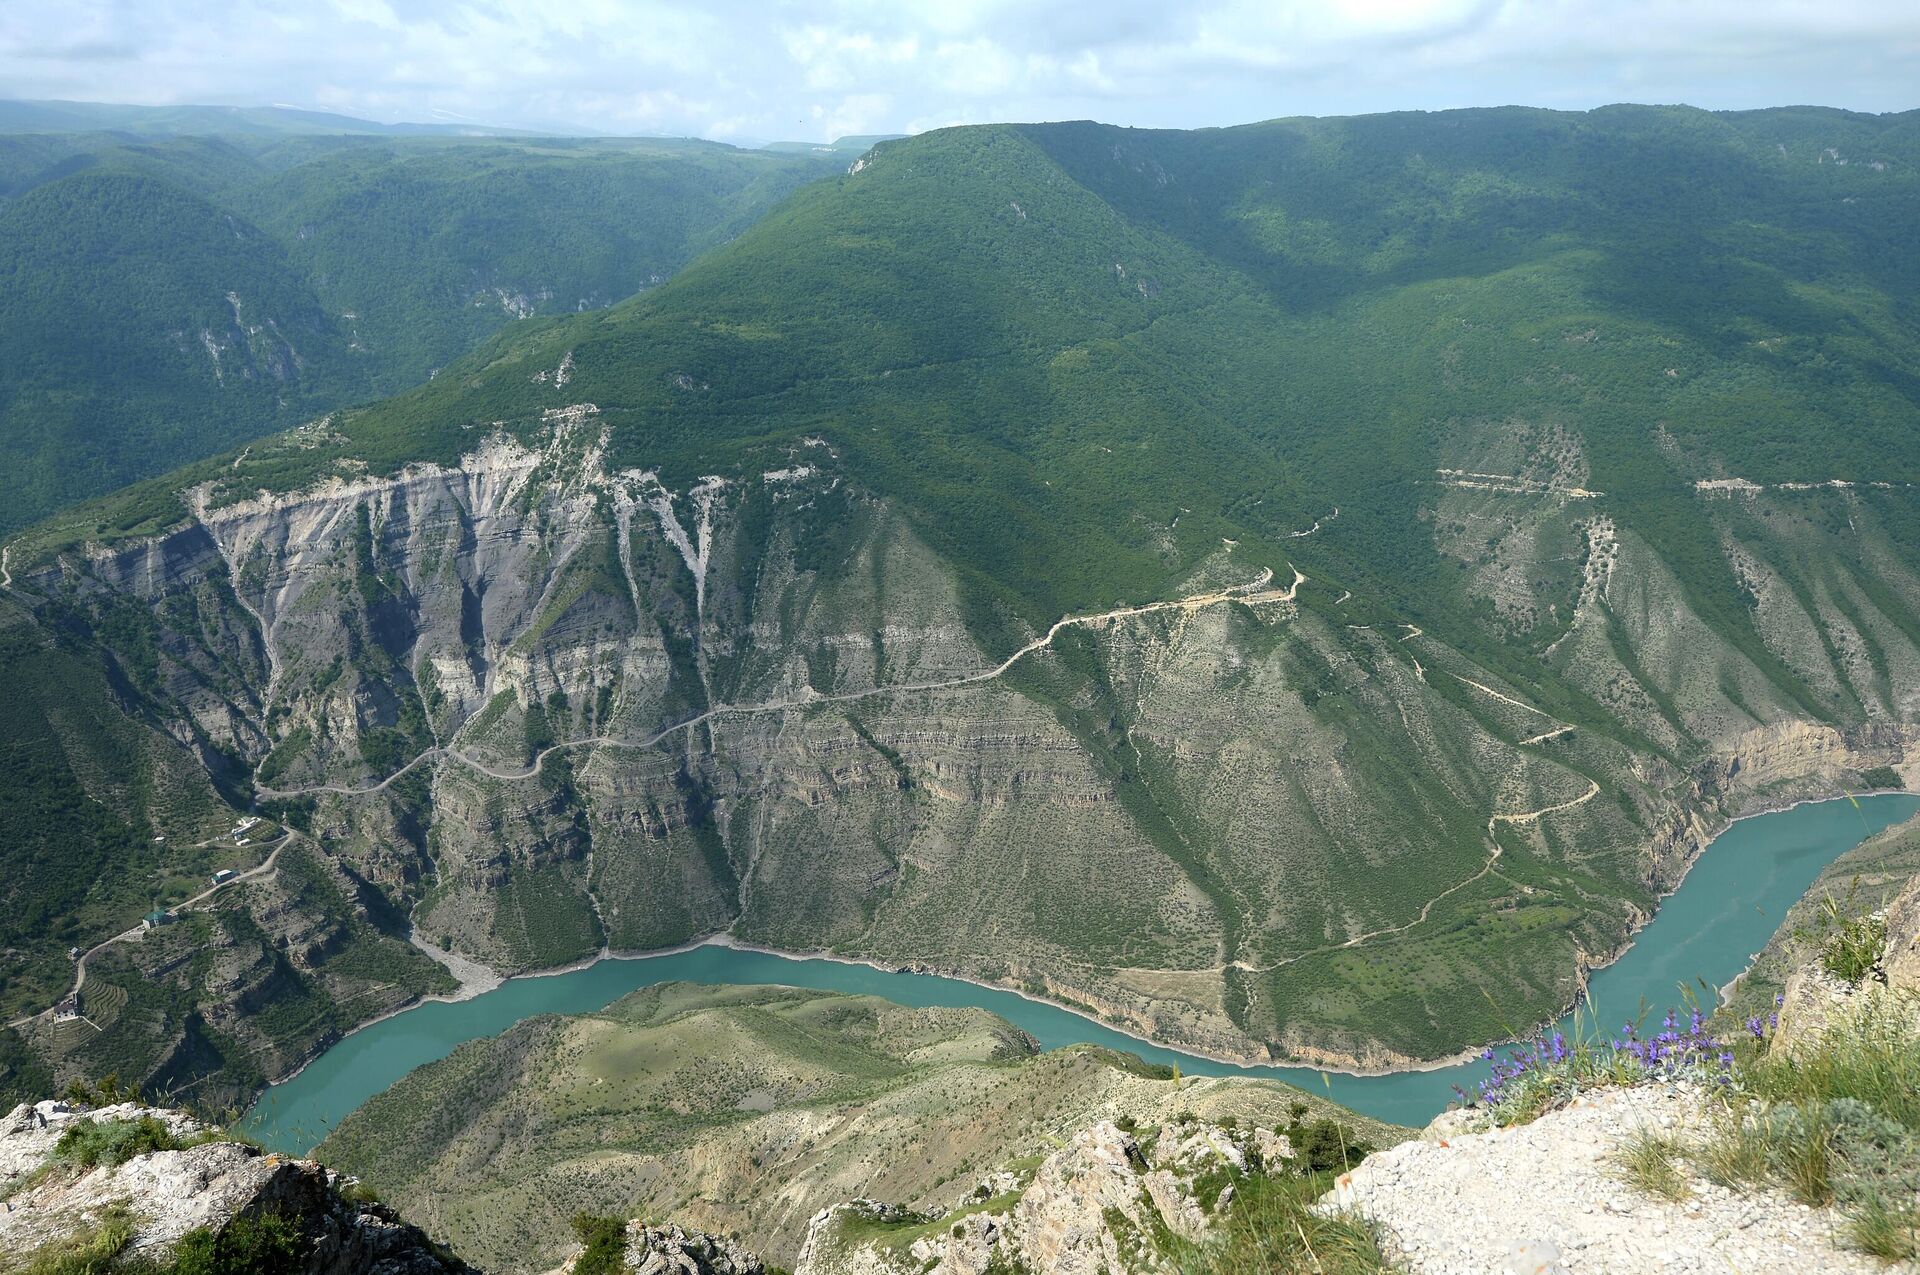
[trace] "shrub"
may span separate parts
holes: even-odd
[[[1510,1048],[1503,1055],[1490,1046],[1480,1055],[1490,1066],[1490,1077],[1479,1083],[1472,1098],[1457,1086],[1459,1096],[1489,1109],[1497,1124],[1508,1125],[1528,1122],[1584,1090],[1631,1084],[1647,1079],[1694,1079],[1722,1086],[1731,1085],[1734,1056],[1730,1049],[1705,1028],[1703,1014],[1695,1009],[1683,1024],[1676,1011],[1668,1011],[1657,1034],[1642,1036],[1637,1023],[1624,1023],[1618,1036],[1606,1039],[1576,1037],[1571,1043],[1562,1032],[1543,1033]]]
[[[114,1270],[118,1258],[132,1241],[134,1230],[133,1221],[124,1208],[115,1208],[107,1212],[85,1233],[52,1241],[27,1256],[20,1275],[105,1275]]]
[[[1765,1133],[1752,1122],[1735,1115],[1723,1115],[1707,1137],[1695,1151],[1693,1157],[1708,1179],[1721,1186],[1735,1188],[1766,1183],[1770,1172],[1769,1146]]]
[[[177,1138],[157,1119],[149,1115],[132,1120],[97,1121],[84,1117],[75,1121],[60,1135],[53,1152],[56,1159],[80,1168],[114,1167],[138,1156],[156,1151],[180,1149],[185,1144]]]
[[[1243,1275],[1247,1272],[1313,1271],[1328,1275],[1380,1275],[1389,1269],[1367,1224],[1357,1218],[1313,1212],[1311,1205],[1333,1185],[1327,1175],[1283,1176],[1255,1174],[1238,1181],[1232,1204],[1211,1240],[1200,1244],[1176,1242],[1172,1254],[1180,1275]]]
[[[1890,766],[1880,766],[1861,771],[1860,776],[1862,785],[1870,789],[1879,790],[1903,790],[1905,786],[1902,778],[1898,771]]]
[[[1348,1128],[1324,1117],[1304,1126],[1291,1126],[1288,1135],[1294,1146],[1296,1162],[1303,1171],[1311,1173],[1343,1172],[1362,1161],[1372,1148],[1354,1138]]]
[[[1823,1109],[1785,1106],[1770,1111],[1762,1126],[1766,1131],[1770,1168],[1777,1179],[1802,1203],[1816,1207],[1830,1203],[1833,1197],[1833,1161],[1829,1126]]]
[[[626,1221],[620,1218],[583,1214],[572,1218],[571,1226],[584,1248],[573,1268],[573,1275],[619,1275],[623,1268],[627,1245]]]
[[[1681,1165],[1688,1149],[1676,1138],[1643,1130],[1626,1140],[1614,1155],[1615,1164],[1629,1183],[1647,1195],[1673,1201],[1683,1201],[1693,1193]]]
[[[1838,1099],[1855,1099],[1909,1130],[1920,1133],[1920,1027],[1897,1006],[1877,998],[1843,1024],[1814,1039],[1798,1042],[1791,1051],[1767,1051],[1742,1068],[1742,1084],[1760,1098],[1777,1104],[1824,1105]]]
[[[285,1214],[274,1212],[256,1216],[244,1215],[236,1217],[217,1233],[203,1228],[186,1233],[177,1244],[170,1262],[158,1268],[154,1275],[290,1275],[304,1269],[305,1240],[296,1222]]]
[[[1886,938],[1886,922],[1883,916],[1861,912],[1855,902],[1858,886],[1855,881],[1842,901],[1829,894],[1821,899],[1813,926],[1802,934],[1817,944],[1819,965],[1830,974],[1849,983],[1859,983],[1875,970],[1884,953]]]
[[[116,1072],[110,1073],[91,1084],[78,1079],[70,1081],[62,1095],[70,1104],[80,1106],[105,1106],[125,1102],[139,1102],[141,1097],[138,1086],[122,1084]]]
[[[1920,1256],[1920,1209],[1909,1203],[1891,1203],[1876,1194],[1850,1212],[1846,1229],[1847,1240],[1854,1247],[1870,1255],[1890,1261],[1910,1261]]]
[[[1855,1201],[1885,1195],[1894,1198],[1911,1198],[1920,1193],[1920,1140],[1910,1129],[1855,1098],[1838,1098],[1827,1102],[1824,1113],[1833,1154],[1842,1166],[1843,1178],[1836,1188],[1843,1199]]]
[[[1822,967],[1831,974],[1850,983],[1859,983],[1870,975],[1877,966],[1884,951],[1886,935],[1885,918],[1870,915],[1851,919],[1840,925],[1826,940],[1821,949],[1820,960]]]

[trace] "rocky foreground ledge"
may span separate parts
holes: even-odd
[[[1588,1094],[1523,1126],[1473,1130],[1469,1113],[1449,1113],[1416,1139],[1376,1153],[1340,1178],[1314,1209],[1372,1233],[1384,1263],[1326,1269],[1402,1271],[1414,1275],[1636,1275],[1652,1272],[1879,1275],[1916,1270],[1847,1249],[1834,1210],[1808,1208],[1776,1190],[1732,1190],[1695,1176],[1676,1200],[1649,1194],[1620,1169],[1621,1155],[1636,1136],[1685,1134],[1706,1122],[1708,1094],[1685,1083],[1637,1085]],[[472,1275],[472,1269],[332,1170],[227,1139],[182,1113],[127,1103],[88,1108],[45,1102],[17,1107],[0,1122],[0,1271],[118,1236],[104,1270],[168,1270],[174,1257],[196,1243],[214,1251],[264,1218],[275,1218],[292,1246],[268,1265],[218,1267],[342,1275]],[[1191,1120],[1140,1131],[1101,1120],[1034,1165],[982,1178],[969,1204],[943,1217],[923,1216],[868,1199],[837,1205],[815,1216],[793,1275],[1095,1275],[1183,1271],[1230,1226],[1241,1195],[1264,1174],[1292,1172],[1296,1150],[1282,1134]],[[679,1227],[633,1222],[616,1268],[637,1275],[767,1275],[774,1268],[730,1240]],[[139,1130],[163,1147],[86,1166],[75,1148],[102,1130]]]
[[[1680,1200],[1655,1197],[1629,1183],[1620,1159],[1635,1137],[1680,1137],[1707,1126],[1706,1095],[1692,1085],[1641,1085],[1593,1093],[1525,1125],[1462,1133],[1461,1112],[1442,1116],[1419,1139],[1376,1153],[1341,1179],[1322,1205],[1367,1218],[1393,1266],[1415,1275],[1642,1275],[1652,1272],[1712,1272],[1716,1275],[1801,1275],[1812,1272],[1870,1275],[1913,1269],[1911,1264],[1892,1265],[1844,1247],[1844,1221],[1833,1208],[1811,1209],[1776,1189],[1732,1189],[1687,1173],[1673,1187]]]
[[[317,1275],[466,1275],[471,1269],[379,1202],[357,1197],[350,1181],[312,1161],[287,1158],[228,1138],[183,1113],[130,1102],[90,1107],[47,1101],[17,1106],[0,1121],[0,1270],[84,1252],[97,1256],[97,1264],[74,1269],[166,1269],[188,1249],[226,1259],[225,1269],[248,1269],[240,1238],[263,1255],[257,1268]]]
[[[794,1275],[980,1275],[1000,1271],[1055,1272],[1065,1275],[1172,1268],[1169,1238],[1203,1244],[1233,1207],[1236,1181],[1295,1156],[1287,1137],[1262,1129],[1243,1132],[1206,1123],[1174,1124],[1140,1135],[1105,1120],[1076,1134],[1027,1176],[1002,1172],[981,1181],[974,1194],[978,1203],[942,1218],[922,1217],[866,1199],[825,1209],[812,1220]]]

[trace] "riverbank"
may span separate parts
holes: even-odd
[[[1578,993],[1572,1002],[1565,1004],[1548,1023],[1568,1016],[1584,1000],[1590,979],[1627,957],[1640,936],[1670,899],[1677,895],[1710,846],[1743,821],[1788,813],[1803,807],[1848,801],[1857,805],[1861,799],[1917,795],[1908,789],[1875,788],[1858,792],[1844,791],[1837,795],[1796,798],[1777,803],[1762,802],[1759,807],[1728,818],[1707,838],[1700,851],[1688,857],[1672,888],[1658,893],[1652,910],[1644,921],[1629,930],[1623,944],[1602,959],[1582,962],[1578,967]],[[1722,1003],[1750,970],[1762,949],[1756,949],[1748,955],[1745,964],[1725,982],[1714,988],[1715,997]],[[1489,1042],[1497,1046],[1512,1042]],[[1478,1051],[1470,1051],[1470,1056],[1478,1056]]]
[[[753,954],[791,963],[821,962],[882,975],[933,978],[1016,1000],[1082,1021],[1090,1032],[1106,1032],[1122,1039],[1116,1047],[1163,1053],[1189,1069],[1196,1064],[1251,1075],[1295,1073],[1301,1082],[1323,1087],[1332,1077],[1361,1082],[1436,1075],[1472,1065],[1489,1044],[1499,1048],[1505,1041],[1482,1042],[1441,1058],[1408,1061],[1405,1065],[1371,1068],[1346,1060],[1261,1057],[1153,1038],[1129,1024],[1113,1021],[1084,1006],[948,968],[885,962],[822,950],[788,951],[754,943],[722,930],[669,948],[641,950],[602,949],[597,953],[563,965],[508,975],[466,958],[454,957],[469,973],[455,993],[423,996],[357,1025],[271,1084],[285,1085],[302,1076],[313,1062],[365,1031],[429,1005],[461,1005],[507,987],[586,973],[603,964],[661,961],[711,948]],[[1565,1020],[1582,1001],[1589,1001],[1592,982],[1634,955],[1640,939],[1692,877],[1708,848],[1746,821],[1786,815],[1801,808],[1915,795],[1901,790],[1882,790],[1865,794],[1799,798],[1757,808],[1722,821],[1723,825],[1687,863],[1685,870],[1616,952],[1583,968],[1579,999],[1533,1027]],[[1749,965],[1772,932],[1768,931],[1721,986],[1730,986]],[[449,955],[416,941],[415,945],[452,970]]]
[[[1250,1071],[1278,1067],[1356,1078],[1372,1078],[1443,1070],[1476,1059],[1484,1046],[1469,1047],[1445,1058],[1418,1061],[1406,1066],[1374,1069],[1322,1064],[1306,1060],[1231,1054],[1153,1038],[1123,1024],[1097,1015],[1085,1006],[1033,993],[1026,988],[991,982],[933,964],[893,965],[821,950],[791,952],[751,943],[725,931],[702,940],[702,944],[793,960],[817,960],[864,968],[883,973],[923,974],[973,986],[989,992],[1009,994],[1027,1002],[1081,1018],[1094,1025],[1144,1045],[1210,1063]]]
[[[1328,1068],[1262,1064],[1161,1044],[1042,996],[977,980],[893,969],[870,960],[831,954],[795,957],[724,935],[708,935],[665,953],[603,954],[571,966],[504,980],[497,988],[463,1000],[424,1004],[354,1032],[263,1097],[248,1118],[250,1133],[281,1149],[302,1152],[318,1142],[339,1120],[416,1066],[444,1057],[462,1042],[498,1034],[541,1014],[592,1014],[641,987],[672,981],[741,985],[774,984],[883,998],[909,1007],[980,1007],[1029,1033],[1045,1050],[1086,1043],[1126,1052],[1191,1075],[1273,1079],[1305,1089],[1388,1123],[1420,1126],[1483,1076],[1473,1052],[1428,1067],[1356,1074]],[[1647,1009],[1675,1005],[1698,978],[1720,983],[1746,964],[1825,865],[1886,827],[1920,813],[1920,795],[1880,795],[1854,803],[1804,802],[1733,823],[1644,929],[1640,941],[1591,981],[1583,1023],[1635,1020]]]

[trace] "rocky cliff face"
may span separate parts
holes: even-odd
[[[1866,625],[1879,681],[1859,679],[1840,725],[1807,725],[1743,654],[1691,620],[1688,600],[1645,547],[1592,521],[1560,487],[1436,486],[1436,535],[1497,514],[1540,570],[1575,523],[1588,546],[1569,643],[1548,655],[1613,715],[1553,708],[1412,625],[1350,623],[1335,589],[1237,561],[1229,544],[1195,570],[1181,597],[1031,629],[978,603],[901,509],[861,488],[825,444],[798,444],[764,470],[687,481],[607,468],[595,408],[552,408],[535,443],[480,437],[460,460],[374,478],[343,457],[332,480],[287,495],[196,489],[193,522],[151,538],[15,569],[14,590],[50,617],[122,615],[153,670],[142,716],[311,836],[376,939],[406,936],[507,971],[680,943],[723,931],[783,949],[820,949],[1048,990],[1140,1031],[1239,1056],[1385,1064],[1442,1053],[1570,1000],[1585,960],[1612,952],[1728,813],[1906,763],[1910,643],[1850,593],[1804,618]],[[1549,579],[1489,562],[1518,629],[1551,611]],[[1791,641],[1768,656],[1837,684],[1828,647]],[[333,447],[324,420],[275,446]],[[278,904],[249,886],[244,907],[257,920]]]
[[[1830,1032],[1854,1029],[1881,1020],[1920,1022],[1920,878],[1915,878],[1883,907],[1840,923],[1845,929],[1833,928],[1802,946],[1802,962],[1787,979],[1779,1007],[1772,1048],[1788,1052],[1819,1041]],[[1835,967],[1822,950],[1843,939],[1857,948],[1857,970]]]
[[[766,1267],[758,1256],[727,1239],[685,1229],[676,1225],[654,1226],[636,1221],[628,1226],[624,1267],[638,1275],[765,1275]]]
[[[1074,1275],[1096,1275],[1100,1272],[1174,1270],[1176,1258],[1167,1238],[1201,1243],[1233,1205],[1232,1179],[1269,1167],[1281,1171],[1294,1154],[1285,1137],[1263,1130],[1245,1134],[1208,1124],[1169,1125],[1140,1138],[1104,1120],[1074,1134],[1066,1146],[1045,1158],[1027,1180],[1006,1172],[983,1180],[974,1193],[978,1203],[945,1218],[923,1216],[865,1199],[824,1210],[813,1219],[795,1266],[796,1275],[982,1275],[995,1270],[1023,1270]]]
[[[351,1183],[316,1163],[267,1154],[245,1144],[224,1139],[181,1112],[128,1103],[86,1108],[47,1101],[13,1108],[0,1125],[0,1252],[30,1261],[35,1254],[90,1253],[99,1271],[168,1261],[190,1247],[245,1265],[242,1234],[268,1234],[262,1265],[314,1275],[461,1275],[470,1269],[381,1204],[355,1197]]]

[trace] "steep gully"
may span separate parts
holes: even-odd
[[[1307,577],[1289,563],[1294,579],[1285,587],[1273,588],[1270,569],[1248,583],[1179,598],[1060,618],[1046,631],[992,668],[976,673],[931,682],[899,684],[828,695],[810,691],[799,697],[753,704],[716,706],[637,741],[599,734],[556,742],[537,753],[529,766],[519,770],[499,769],[446,744],[429,748],[377,783],[363,786],[321,785],[282,790],[258,788],[262,797],[285,798],[321,792],[345,795],[378,793],[420,764],[438,757],[454,761],[497,780],[518,781],[534,777],[550,754],[579,747],[649,748],[676,734],[727,717],[784,712],[818,705],[859,701],[876,696],[932,692],[998,680],[1023,659],[1050,648],[1061,632],[1078,627],[1096,627],[1118,620],[1168,611],[1189,613],[1233,600],[1248,605],[1293,601]],[[1589,790],[1577,798],[1529,811],[1492,814],[1488,821],[1489,856],[1478,871],[1430,898],[1412,919],[1400,925],[1369,931],[1334,945],[1313,949],[1264,965],[1236,960],[1227,965],[1251,972],[1267,972],[1315,955],[1352,947],[1409,930],[1427,921],[1436,905],[1494,871],[1503,851],[1493,833],[1499,824],[1530,824],[1547,815],[1580,806],[1600,793],[1599,785],[1591,781]],[[664,501],[651,502],[669,538],[681,552],[698,584],[696,598],[703,603],[709,505],[701,501],[697,540],[688,537]],[[1492,698],[1547,719],[1553,727],[1520,743],[1536,746],[1575,729],[1535,708],[1470,678],[1457,679]],[[622,568],[638,600],[624,534],[634,504],[622,501],[616,508],[623,535]],[[1415,625],[1400,640],[1407,643],[1424,635]],[[1426,681],[1426,671],[1414,657],[1417,674]]]
[[[559,741],[539,751],[526,768],[500,769],[460,751],[455,740],[430,746],[376,783],[356,786],[324,784],[280,790],[255,783],[258,798],[285,799],[320,793],[353,796],[378,794],[423,763],[445,758],[497,780],[516,781],[534,777],[551,754],[577,747],[649,748],[672,736],[724,718],[790,711],[825,704],[854,702],[878,696],[934,692],[996,681],[1027,657],[1049,649],[1062,631],[1162,612],[1190,613],[1226,602],[1256,605],[1294,601],[1307,576],[1289,563],[1294,578],[1285,587],[1273,587],[1271,569],[1247,583],[1178,598],[1065,617],[989,670],[936,681],[898,684],[825,695],[810,690],[798,697],[752,704],[718,705],[636,741],[601,734]],[[720,482],[710,479],[693,493],[698,519],[693,537],[687,536],[664,489],[642,502],[619,492],[614,508],[621,535],[621,567],[637,608],[638,591],[627,541],[633,510],[644,507],[656,515],[667,538],[680,553],[696,583],[696,621],[702,621],[712,507]],[[1251,972],[1267,972],[1312,956],[1356,946],[1421,925],[1441,901],[1494,871],[1502,852],[1493,832],[1500,823],[1523,824],[1584,803],[1599,793],[1597,782],[1580,797],[1532,811],[1494,814],[1488,820],[1490,855],[1478,871],[1428,900],[1411,920],[1263,965],[1236,960],[1227,965]],[[232,553],[207,520],[204,493],[197,493],[191,509],[220,552],[235,598],[257,626],[270,677],[262,706],[270,705],[277,690],[282,666],[272,626],[244,594]],[[1520,742],[1536,746],[1575,728],[1472,679],[1457,679],[1485,694],[1555,723],[1551,729]],[[73,996],[85,983],[87,958],[112,943],[138,939],[138,927],[104,939],[77,959]],[[289,833],[260,865],[235,879],[251,879],[271,871]],[[12,586],[6,547],[0,550],[0,588]],[[191,909],[218,891],[215,887],[176,906],[175,912]],[[1310,535],[1339,514],[1337,508],[1294,536]],[[1420,628],[1407,624],[1402,643],[1423,636]],[[10,1023],[17,1026],[52,1012],[51,1008]],[[1413,658],[1417,676],[1426,681],[1426,670]],[[707,683],[705,660],[700,660],[701,681]]]

